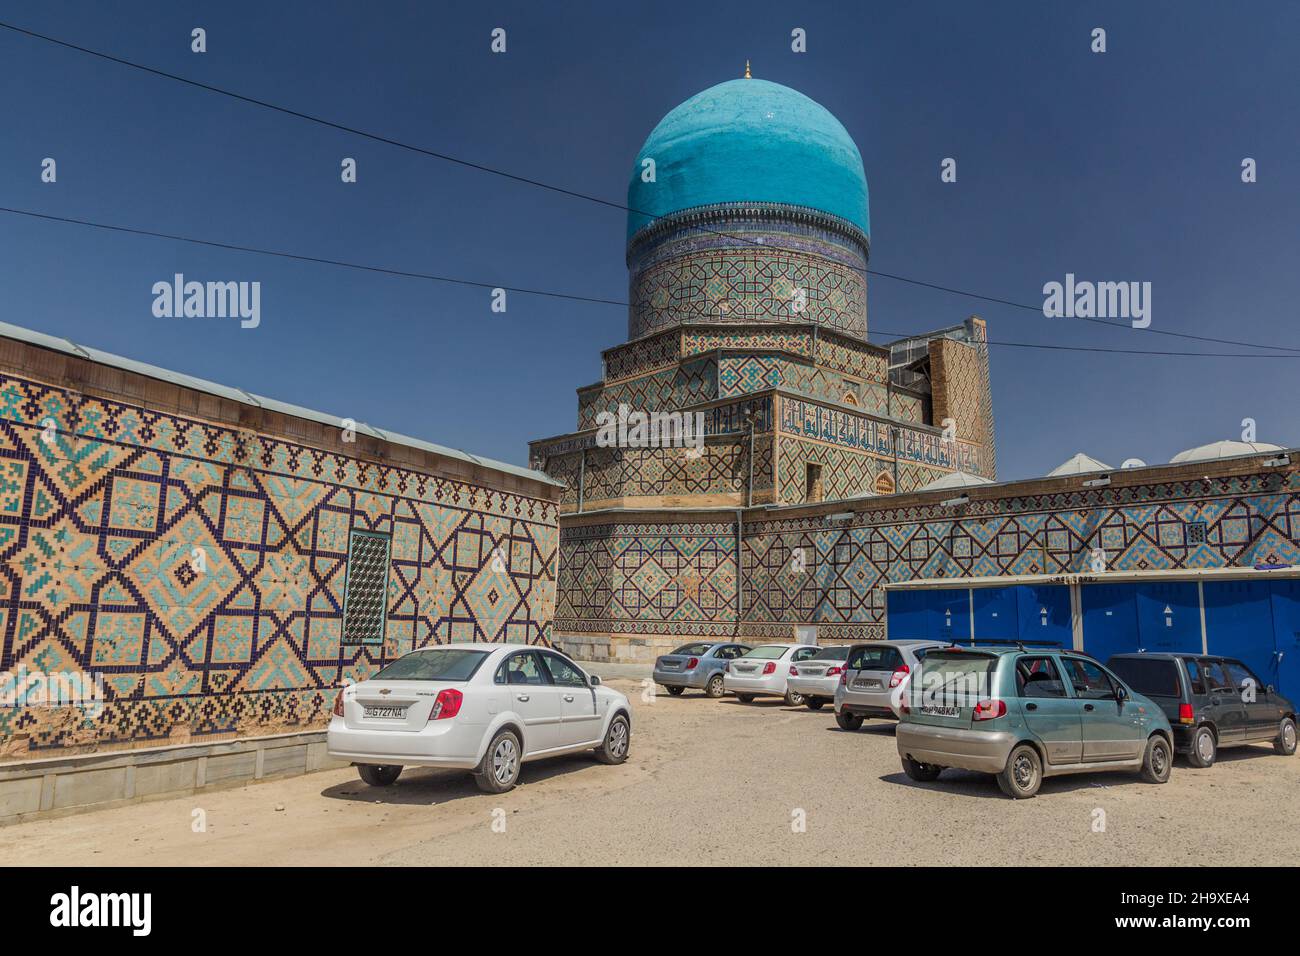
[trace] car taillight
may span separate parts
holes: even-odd
[[[840,672],[839,683],[842,685],[847,686],[847,678],[848,670],[847,666],[842,668]]]
[[[789,669],[789,676],[798,676],[798,672],[796,666],[791,665]]]
[[[906,664],[897,666],[892,675],[889,686],[892,688],[899,686],[904,680],[910,672],[909,668]]]
[[[690,657],[686,665],[686,669],[689,670],[696,668],[700,660],[696,657]]]
[[[836,665],[828,668],[826,672],[825,676],[829,677],[838,675],[842,675],[844,669],[840,666]]]
[[[723,664],[723,673],[729,673],[730,664],[729,660]]]
[[[457,715],[462,705],[463,695],[461,691],[453,688],[444,688],[438,693],[428,721],[451,718]]]
[[[767,675],[771,674],[775,672],[776,668],[775,662],[770,662],[765,664],[763,671],[762,670],[763,675]]]
[[[344,715],[344,690],[340,689],[334,701],[332,712],[334,716],[343,717]]]
[[[1180,724],[1191,724],[1195,722],[1192,704],[1187,703],[1182,703],[1179,707],[1179,712],[1178,716]]]
[[[976,721],[986,720],[999,718],[1005,715],[1007,711],[1005,700],[981,700],[975,706],[972,713],[972,719]]]

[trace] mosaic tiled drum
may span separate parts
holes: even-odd
[[[868,251],[866,235],[850,223],[811,209],[777,204],[732,204],[697,208],[655,221],[636,235],[629,247],[630,292],[629,339],[635,339],[673,325],[696,323],[811,322],[830,329],[864,337],[867,331],[866,274]]]

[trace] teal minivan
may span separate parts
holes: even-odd
[[[914,781],[934,781],[945,767],[995,774],[1002,791],[1015,799],[1035,796],[1045,776],[1115,770],[1136,772],[1151,783],[1167,783],[1173,767],[1173,733],[1161,708],[1135,691],[1089,655],[1053,647],[1016,646],[953,646],[929,650],[903,704],[895,741],[904,771]]]

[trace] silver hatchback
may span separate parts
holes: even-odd
[[[834,708],[838,725],[844,730],[858,730],[864,719],[875,718],[895,720],[900,717],[902,700],[911,677],[917,672],[921,660],[929,649],[948,646],[945,642],[915,639],[876,641],[853,645],[850,649],[834,695]]]

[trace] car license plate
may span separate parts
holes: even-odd
[[[406,708],[393,706],[365,706],[363,710],[364,717],[369,718],[392,719],[404,719],[406,715]]]
[[[877,688],[881,687],[881,681],[877,679],[861,678],[856,678],[853,682],[853,686],[856,688]]]
[[[959,708],[955,707],[938,706],[930,705],[924,705],[919,709],[922,715],[954,718],[958,716],[959,712]]]

